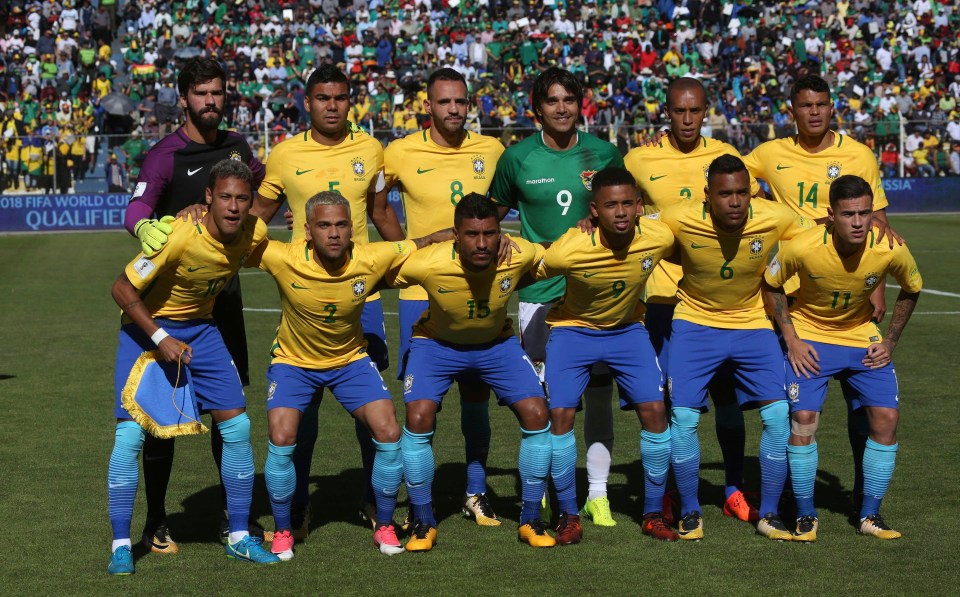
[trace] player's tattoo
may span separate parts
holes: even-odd
[[[141,300],[137,299],[121,307],[123,311],[127,312],[132,308],[143,304]]]
[[[908,293],[901,290],[894,305],[892,318],[885,338],[895,345],[899,340],[900,336],[916,306],[918,298],[920,293]]]
[[[782,289],[775,289],[764,282],[764,290],[763,294],[767,305],[768,311],[772,311],[775,320],[781,328],[787,325],[792,325],[792,318],[789,311],[788,300]]]

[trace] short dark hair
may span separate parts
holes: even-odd
[[[874,196],[871,186],[861,177],[854,175],[845,175],[838,178],[831,183],[829,191],[829,202],[831,207],[835,209],[841,200],[858,198],[864,196],[870,197],[872,203]]]
[[[435,83],[439,81],[449,81],[460,82],[466,87],[468,86],[463,75],[454,69],[447,67],[436,69],[429,77],[427,83],[427,93],[431,90]]]
[[[591,179],[591,189],[594,196],[598,193],[601,188],[617,186],[629,186],[635,189],[636,185],[634,177],[626,168],[611,166],[598,171]]]
[[[493,217],[499,222],[499,213],[496,205],[492,200],[478,193],[473,192],[464,196],[455,207],[454,216],[454,226],[458,228],[464,219],[479,219],[481,220]]]
[[[551,67],[539,74],[535,80],[532,91],[532,108],[535,114],[539,119],[541,116],[540,105],[548,96],[548,92],[551,86],[558,84],[562,86],[567,91],[574,94],[577,101],[578,109],[582,102],[583,98],[583,89],[579,80],[569,71],[556,67]]]
[[[318,84],[335,83],[341,83],[345,85],[349,88],[349,80],[343,72],[337,66],[330,64],[324,64],[313,71],[307,80],[305,91],[308,96],[310,95],[314,86]]]
[[[790,96],[791,102],[797,97],[800,92],[808,90],[818,93],[830,93],[830,88],[828,83],[822,78],[816,75],[806,75],[800,78],[792,85]]]
[[[250,168],[244,163],[240,161],[232,159],[223,159],[214,165],[210,172],[207,186],[212,191],[215,187],[218,180],[229,178],[236,178],[253,186],[254,178]]]
[[[707,182],[708,186],[716,175],[723,174],[733,174],[748,171],[741,158],[728,154],[724,154],[714,159],[710,164],[708,169]]]
[[[670,82],[666,90],[666,103],[669,107],[670,103],[671,94],[675,91],[679,92],[694,89],[698,89],[704,94],[704,103],[706,103],[706,90],[700,81],[691,77],[679,77]]]
[[[186,96],[190,89],[200,84],[206,83],[215,79],[220,79],[224,86],[226,85],[226,73],[219,63],[211,58],[199,56],[190,59],[185,63],[177,78],[178,91],[181,96]]]

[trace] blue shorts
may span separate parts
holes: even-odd
[[[400,325],[397,379],[403,379],[405,367],[405,358],[410,347],[410,343],[412,336],[412,329],[424,312],[428,309],[429,301],[411,300],[399,300],[398,305],[399,327]]]
[[[821,412],[826,396],[828,381],[832,377],[844,382],[845,397],[850,400],[853,411],[862,407],[882,407],[898,409],[898,383],[893,363],[878,369],[871,369],[862,364],[862,360],[866,354],[866,349],[829,344],[809,341],[819,355],[820,373],[810,379],[803,376],[796,377],[786,356],[784,356],[787,384],[787,393],[790,404],[791,412],[802,410]]]
[[[408,352],[403,384],[405,403],[423,399],[428,399],[440,403],[453,381],[466,373],[472,374],[495,391],[501,404],[511,405],[523,399],[533,397],[545,398],[543,389],[534,367],[515,336],[480,345],[456,345],[425,338],[413,338]]]
[[[754,402],[786,399],[784,363],[778,339],[772,329],[724,329],[705,326],[682,320],[673,320],[669,350],[668,390],[674,407],[696,408],[704,411],[708,409],[707,388],[718,373],[735,384],[737,402],[742,408],[755,406]]]
[[[361,315],[361,323],[364,333],[364,337],[368,343],[367,352],[379,371],[385,371],[389,366],[389,358],[382,301],[378,300],[368,301],[364,304]]]
[[[636,404],[663,400],[663,376],[647,331],[643,324],[637,323],[611,330],[595,330],[582,327],[558,326],[552,328],[546,347],[547,355],[546,382],[552,408],[574,408],[580,405],[580,398],[587,386],[592,366],[596,363],[604,363],[619,386],[620,409],[628,409]]]
[[[286,364],[271,364],[267,371],[267,411],[280,407],[295,408],[303,412],[315,397],[319,401],[325,388],[329,388],[335,397],[346,410],[351,413],[368,403],[383,399],[392,400],[389,392],[374,362],[367,356],[340,368],[323,370],[306,369]]]
[[[232,359],[213,320],[175,321],[159,318],[155,322],[167,331],[170,336],[191,346],[192,350],[191,362],[187,367],[190,371],[199,409],[203,412],[214,410],[226,410],[245,407],[246,403],[239,375]],[[143,352],[155,350],[156,346],[140,328],[131,323],[121,326],[115,368],[115,417],[123,419],[131,417],[121,404],[121,395],[133,365]]]
[[[668,361],[669,343],[671,335],[673,317],[676,305],[660,303],[647,303],[644,324],[649,335],[650,342],[655,350],[660,366],[664,371],[668,371]]]

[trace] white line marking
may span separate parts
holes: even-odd
[[[944,296],[956,298],[960,298],[960,294],[955,293],[924,288],[921,290],[921,294],[925,293],[940,296]],[[898,289],[902,288],[897,285],[889,285],[890,288]]]

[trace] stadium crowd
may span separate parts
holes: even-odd
[[[534,75],[553,64],[569,69],[586,83],[581,125],[617,144],[623,153],[664,124],[664,92],[668,80],[685,75],[705,82],[710,106],[705,135],[727,140],[744,152],[762,142],[795,131],[785,95],[795,78],[806,73],[821,74],[835,91],[835,127],[866,143],[878,157],[886,176],[960,175],[960,41],[954,33],[960,25],[960,11],[948,0],[791,2],[760,0],[750,2],[563,0],[526,1],[514,0],[322,0],[236,1],[13,0],[0,9],[0,96],[4,142],[4,189],[67,189],[93,171],[99,150],[124,155],[107,161],[107,180],[112,190],[129,189],[146,149],[183,119],[174,82],[181,61],[201,53],[219,59],[229,74],[224,126],[246,133],[261,155],[290,132],[304,129],[303,82],[320,63],[337,63],[352,80],[352,119],[385,142],[426,125],[422,102],[429,72],[448,65],[466,76],[473,100],[468,126],[497,133],[508,146],[535,129],[529,94]],[[264,131],[270,131],[270,143],[259,142]]]

